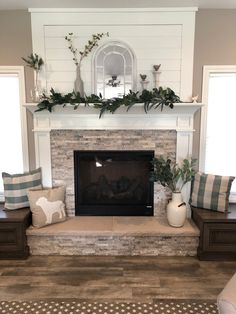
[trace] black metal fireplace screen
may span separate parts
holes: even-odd
[[[122,216],[148,216],[153,215],[153,182],[150,181],[150,173],[152,169],[152,160],[154,156],[154,151],[74,151],[74,167],[75,189],[75,215]]]

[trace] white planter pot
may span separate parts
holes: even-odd
[[[172,201],[171,199],[167,206],[167,219],[169,224],[174,227],[181,227],[183,226],[186,219],[187,210],[186,207],[185,203],[183,203],[181,192],[173,192],[172,195]]]

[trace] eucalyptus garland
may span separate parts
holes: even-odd
[[[54,106],[59,105],[65,106],[69,104],[74,107],[74,110],[78,108],[80,104],[84,104],[86,106],[92,106],[100,111],[99,119],[105,112],[115,113],[116,110],[122,106],[125,106],[129,111],[136,103],[143,103],[144,107],[144,111],[147,113],[151,108],[155,109],[160,108],[162,112],[164,106],[173,109],[175,103],[181,102],[179,97],[175,93],[172,89],[159,87],[160,88],[155,88],[151,91],[147,90],[143,90],[142,92],[134,92],[130,90],[128,94],[123,96],[122,98],[118,98],[104,99],[101,94],[99,95],[92,94],[89,96],[81,97],[79,92],[74,91],[70,93],[63,95],[59,92],[55,92],[52,87],[50,91],[50,95],[43,94],[41,102],[37,104],[38,110],[37,108],[36,112],[46,110],[52,112]]]

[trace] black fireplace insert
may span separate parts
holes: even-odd
[[[74,151],[74,167],[75,189],[75,215],[82,215],[111,216],[149,216],[153,215],[153,182],[150,181],[150,173],[152,169],[152,160],[154,156],[154,151],[114,151]]]

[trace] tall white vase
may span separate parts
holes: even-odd
[[[74,83],[74,88],[75,92],[79,92],[81,97],[84,97],[84,83],[82,79],[81,78],[80,66],[78,65],[76,68],[76,79]]]
[[[186,218],[187,211],[186,206],[186,205],[183,201],[182,197],[181,192],[173,192],[172,195],[172,200],[168,203],[167,208],[167,218],[169,225],[170,225],[174,227],[181,227],[184,225]]]
[[[40,86],[40,82],[38,78],[39,74],[39,70],[34,70],[34,88],[30,91],[31,93],[31,100],[34,102],[39,102],[42,95]]]

